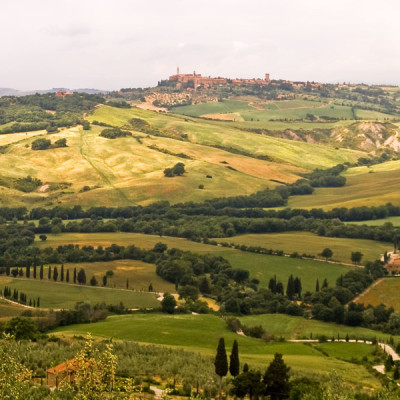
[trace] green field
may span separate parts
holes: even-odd
[[[315,339],[319,336],[325,336],[330,339],[332,337],[344,339],[347,333],[353,339],[372,339],[377,337],[379,341],[386,341],[391,335],[361,327],[351,327],[333,323],[329,323],[311,319],[306,319],[302,317],[297,317],[281,314],[264,314],[259,315],[243,316],[239,318],[242,324],[248,326],[252,326],[259,325],[263,326],[267,333],[271,334],[278,338],[281,337],[293,340],[298,339],[311,338]],[[400,341],[400,335],[395,339]]]
[[[346,263],[351,263],[350,253],[356,251],[361,251],[364,256],[362,261],[379,259],[384,252],[392,249],[392,244],[373,241],[371,240],[325,237],[306,232],[291,232],[287,233],[265,234],[249,234],[237,236],[229,238],[229,242],[237,244],[244,244],[248,246],[260,246],[269,249],[283,250],[287,253],[297,252],[301,254],[305,253],[319,257],[318,256],[324,248],[330,248],[333,252],[332,259],[338,261]],[[218,241],[226,241],[226,238],[222,238]]]
[[[400,279],[396,277],[390,278],[382,279],[362,293],[357,299],[356,302],[361,304],[377,306],[383,304],[389,307],[393,307],[396,311],[400,312],[399,296],[400,290]]]
[[[132,233],[66,233],[56,235],[49,234],[46,242],[38,242],[38,246],[43,247],[50,246],[55,247],[66,244],[78,244],[82,246],[109,246],[114,243],[127,246],[133,244],[138,247],[150,249],[158,242],[163,242],[170,248],[176,247],[185,250],[201,253],[209,253],[226,258],[231,264],[233,268],[243,268],[249,270],[251,277],[259,279],[261,286],[267,286],[270,278],[275,276],[285,284],[291,274],[301,278],[304,291],[314,291],[317,277],[322,281],[325,277],[332,285],[340,275],[346,273],[349,269],[348,265],[332,264],[320,261],[306,260],[286,257],[272,256],[240,251],[235,249],[209,245],[190,241],[180,238]],[[148,280],[152,277],[147,274]],[[157,282],[155,277],[152,282]],[[71,268],[67,264],[65,268]]]
[[[92,305],[103,302],[107,304],[112,304],[117,305],[122,301],[127,308],[147,308],[158,307],[159,303],[156,298],[156,295],[148,292],[140,292],[129,290],[84,286],[43,280],[43,281],[31,279],[16,279],[0,276],[0,287],[7,286],[22,292],[26,294],[28,299],[36,300],[40,296],[40,306],[46,308],[53,308],[57,309],[64,308],[73,308],[77,302],[84,301],[89,301]]]
[[[13,304],[5,300],[1,299],[0,300],[0,320],[6,317],[12,317],[20,315],[26,308],[23,307],[16,304]]]
[[[120,126],[126,125],[130,119],[135,118],[145,119],[156,128],[165,129],[171,133],[187,133],[190,142],[210,146],[217,145],[231,147],[256,155],[266,155],[281,163],[287,163],[307,169],[332,166],[347,161],[353,161],[365,153],[346,149],[337,149],[327,146],[321,146],[313,144],[257,135],[237,129],[223,122],[190,119],[177,116],[147,111],[136,108],[128,109],[118,109],[105,106],[97,108],[89,119]]]
[[[395,205],[400,205],[400,197],[398,193],[400,185],[400,161],[392,161],[381,164],[379,164],[369,167],[362,167],[350,168],[343,174],[347,179],[346,186],[337,188],[316,188],[312,195],[302,196],[294,196],[289,198],[288,206],[292,208],[318,208],[331,209],[337,207],[342,207],[377,206],[390,202]]]
[[[83,335],[89,332],[97,337],[111,337],[115,339],[133,340],[142,343],[151,343],[176,347],[182,347],[187,350],[195,351],[207,355],[213,356],[219,338],[224,336],[227,349],[231,348],[234,339],[238,340],[241,361],[264,367],[272,358],[275,352],[282,353],[286,362],[292,367],[295,373],[299,372],[307,374],[323,374],[336,369],[347,381],[372,387],[378,386],[377,381],[361,366],[356,368],[350,364],[332,357],[326,357],[318,350],[308,345],[300,343],[275,342],[267,343],[260,340],[236,335],[227,329],[225,324],[220,318],[209,315],[178,315],[172,316],[156,314],[150,314],[144,315],[138,314],[134,315],[109,317],[104,321],[93,324],[75,325],[68,327],[57,328],[54,332],[58,335]],[[357,345],[353,350],[356,357],[365,352],[360,350]],[[342,353],[339,348],[338,353]]]
[[[388,217],[383,219],[370,220],[362,221],[356,221],[344,222],[348,224],[362,225],[377,226],[381,226],[387,223],[390,223],[394,225],[392,226],[399,227],[400,225],[400,216],[396,216],[392,217]]]
[[[232,113],[239,113],[245,121],[267,121],[275,119],[305,119],[308,113],[317,116],[326,116],[341,119],[355,119],[350,106],[342,106],[330,104],[327,102],[304,100],[289,100],[265,102],[260,101],[254,106],[247,102],[230,100],[226,100],[221,102],[212,102],[187,106],[173,107],[172,112],[185,115],[197,117],[209,114]],[[363,110],[363,115],[369,115],[367,110]]]
[[[153,291],[158,292],[175,292],[175,285],[166,281],[158,276],[155,271],[155,265],[135,260],[116,260],[115,261],[88,263],[70,264],[66,264],[66,268],[72,271],[75,266],[78,270],[82,267],[85,271],[87,276],[90,277],[95,276],[100,285],[102,283],[102,279],[106,272],[110,270],[114,273],[112,277],[107,279],[107,287],[122,289],[126,288],[127,279],[131,290],[147,291],[150,284],[153,286]]]

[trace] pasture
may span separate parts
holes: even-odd
[[[27,309],[22,306],[17,304],[11,303],[5,300],[0,298],[0,321],[12,317],[19,316],[25,310]]]
[[[339,335],[339,339],[344,339],[348,333],[351,339],[365,340],[376,338],[382,342],[390,339],[390,335],[377,331],[361,327],[353,327],[310,319],[306,319],[302,317],[292,316],[281,314],[263,314],[259,315],[243,316],[239,318],[242,325],[251,326],[260,325],[270,334],[278,338],[282,337],[288,340],[305,339],[316,339],[320,336],[325,336],[329,339],[334,337],[336,340]],[[400,336],[396,336],[395,340],[400,342]]]
[[[400,161],[392,161],[386,163],[374,165],[370,167],[361,167],[351,168],[343,174],[347,179],[346,185],[338,188],[316,188],[312,195],[302,196],[294,196],[289,198],[288,206],[292,208],[322,208],[327,210],[339,207],[377,206],[390,202],[396,205],[400,205],[400,197],[398,193],[400,185]]]
[[[359,221],[345,222],[348,224],[364,225],[377,226],[381,226],[387,223],[390,223],[394,225],[392,226],[399,227],[400,225],[400,216],[395,216],[391,217],[388,217],[383,219],[369,220],[363,221]]]
[[[400,312],[399,296],[400,288],[400,280],[397,276],[392,278],[385,278],[380,280],[375,284],[365,290],[356,300],[357,303],[363,304],[366,306],[370,304],[376,306],[383,304],[388,307],[393,307],[396,311]]]
[[[277,119],[286,119],[290,120],[305,119],[308,113],[317,116],[327,116],[332,118],[345,119],[355,119],[350,106],[344,106],[331,104],[327,101],[325,102],[297,99],[293,100],[270,101],[266,102],[258,101],[256,107],[252,103],[241,101],[227,100],[220,102],[213,102],[198,104],[187,106],[173,107],[171,111],[174,113],[197,117],[210,114],[231,113],[237,113],[243,117],[245,121],[267,121]],[[367,116],[366,109],[363,113]]]
[[[352,364],[330,357],[326,357],[318,350],[308,345],[301,343],[275,342],[266,343],[258,339],[240,336],[228,330],[223,320],[215,316],[209,315],[186,315],[137,314],[124,316],[113,316],[104,321],[92,324],[78,325],[57,328],[53,333],[59,336],[83,335],[89,332],[95,337],[131,340],[142,343],[153,344],[184,348],[186,350],[198,352],[205,355],[214,356],[219,337],[224,337],[228,353],[235,339],[238,340],[241,363],[247,362],[252,365],[264,368],[276,352],[282,353],[286,362],[290,365],[295,373],[300,372],[306,374],[325,374],[335,369],[349,382],[366,385],[368,387],[378,387],[378,382],[361,366],[355,369]],[[355,348],[355,352],[359,353],[361,351]]]
[[[224,122],[200,120],[191,118],[185,118],[174,115],[158,113],[135,108],[127,109],[119,109],[103,106],[96,109],[93,115],[87,118],[119,126],[125,126],[131,118],[141,118],[146,120],[153,126],[170,134],[187,133],[189,142],[210,146],[218,146],[233,147],[238,150],[257,156],[268,156],[274,161],[280,163],[288,163],[298,167],[309,169],[332,166],[347,161],[352,162],[365,153],[346,149],[336,149],[331,147],[258,135],[240,130]]]
[[[97,303],[102,303],[118,305],[122,302],[127,308],[152,308],[160,306],[155,294],[146,292],[139,292],[131,290],[117,289],[76,285],[69,283],[54,282],[46,280],[15,278],[0,276],[0,287],[9,286],[12,290],[15,289],[26,294],[28,299],[36,300],[40,296],[40,307],[57,309],[66,308],[73,308],[77,302],[84,301],[88,301],[93,305]]]
[[[180,238],[132,233],[64,233],[55,235],[50,233],[46,242],[36,242],[42,248],[48,246],[56,247],[60,245],[71,244],[78,244],[82,246],[100,246],[107,247],[114,243],[127,246],[132,244],[138,247],[149,249],[153,248],[156,243],[161,242],[166,244],[170,248],[178,248],[199,253],[209,253],[226,258],[231,264],[233,268],[240,268],[247,269],[250,273],[251,278],[256,278],[260,280],[260,286],[267,286],[270,278],[274,275],[286,285],[287,280],[291,274],[301,278],[304,291],[314,291],[317,277],[321,281],[326,278],[332,285],[340,275],[345,273],[349,270],[348,266],[337,264],[331,264],[321,261],[308,260],[259,254],[218,246],[214,246],[190,241]],[[141,279],[139,270],[137,275],[132,277],[133,281]],[[152,279],[152,282],[157,282],[155,273],[153,278],[148,274],[146,279]],[[236,238],[225,238],[225,241],[231,241]],[[125,272],[121,271],[121,275],[125,277]],[[64,268],[71,268],[67,263]]]
[[[249,234],[236,236],[228,239],[222,238],[217,241],[228,241],[237,244],[244,244],[248,246],[259,246],[270,249],[282,250],[286,253],[291,253],[296,252],[300,254],[306,253],[321,258],[318,254],[320,254],[324,248],[330,248],[333,252],[332,260],[334,260],[345,263],[351,263],[351,252],[358,251],[364,254],[363,261],[369,260],[372,261],[381,257],[385,251],[392,250],[392,244],[360,239],[337,238],[320,236],[307,232],[286,232],[288,233],[264,234]]]

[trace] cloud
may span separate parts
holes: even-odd
[[[168,77],[179,66],[182,72],[196,71],[205,75],[236,77],[262,77],[265,72],[270,72],[272,78],[333,82],[346,81],[400,84],[400,54],[395,51],[398,46],[397,17],[400,12],[400,3],[396,0],[386,0],[378,4],[372,0],[336,0],[333,4],[316,0],[283,0],[276,2],[261,0],[199,0],[195,2],[180,0],[159,1],[103,0],[39,0],[35,2],[28,0],[1,0],[0,13],[3,18],[0,27],[0,37],[10,39],[3,41],[0,56],[0,87],[14,87],[18,89],[32,89],[64,86],[74,88],[91,86],[107,89],[156,85],[158,80]]]

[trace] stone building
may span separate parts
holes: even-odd
[[[54,388],[58,388],[62,382],[73,383],[76,371],[77,369],[76,362],[73,358],[72,360],[67,361],[56,366],[57,367],[49,368],[46,372],[46,383],[48,387]]]
[[[177,82],[177,87],[182,86],[183,83],[192,83],[194,88],[203,87],[207,88],[220,85],[225,85],[229,84],[238,85],[253,85],[257,84],[262,86],[263,85],[268,85],[270,82],[269,74],[265,74],[265,79],[231,79],[220,77],[204,77],[200,74],[196,74],[195,70],[192,74],[181,74],[178,67],[176,74],[169,77],[169,81],[173,81]]]

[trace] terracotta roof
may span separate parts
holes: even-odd
[[[73,371],[77,370],[76,360],[74,359],[72,359],[58,365],[54,367],[47,369],[47,372],[53,374],[57,375],[58,374],[69,371]]]

